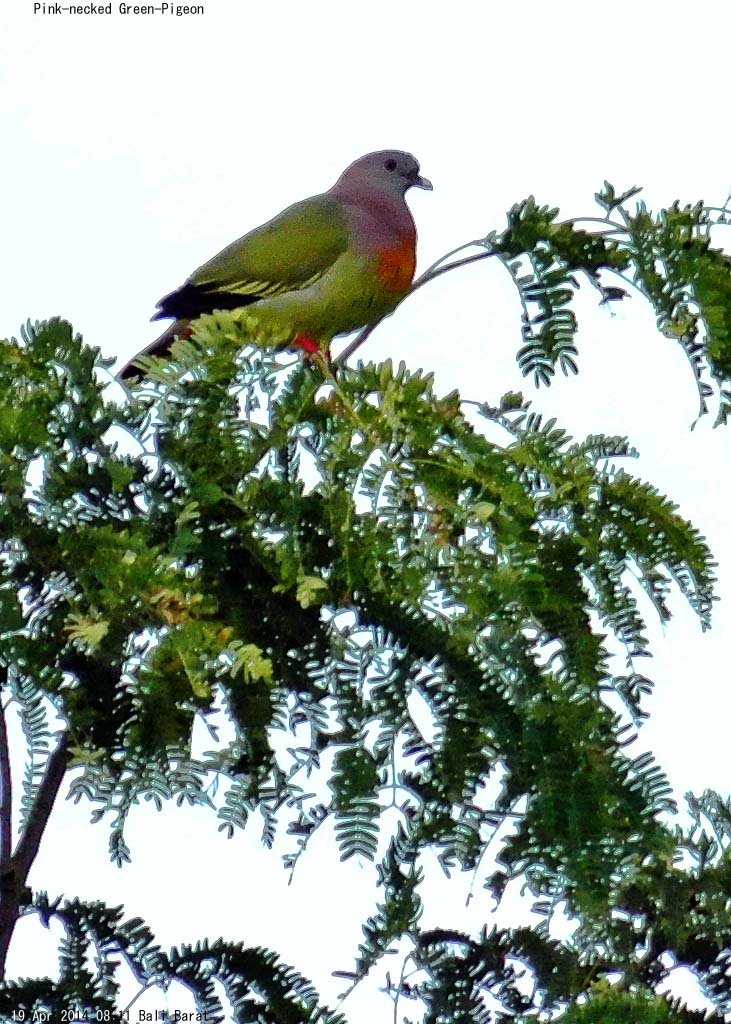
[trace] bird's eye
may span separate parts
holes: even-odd
[[[390,158],[385,161],[384,166],[387,171],[392,172],[396,170],[397,166],[397,160]]]

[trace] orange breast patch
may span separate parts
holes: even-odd
[[[407,238],[396,248],[382,249],[378,255],[378,274],[387,290],[395,292],[403,292],[408,289],[413,279],[416,261],[414,240]]]

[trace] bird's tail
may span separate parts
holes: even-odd
[[[176,320],[166,328],[162,334],[143,350],[135,355],[117,374],[117,378],[122,381],[141,376],[143,370],[136,368],[136,361],[141,356],[164,356],[168,354],[171,346],[176,338],[185,337],[190,321],[189,319]]]

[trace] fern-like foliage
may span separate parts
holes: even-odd
[[[523,309],[522,330],[524,344],[518,354],[518,364],[525,375],[532,374],[537,383],[549,384],[557,365],[567,374],[577,372],[575,338],[578,322],[570,304],[579,285],[578,275],[582,273],[599,292],[603,303],[624,298],[625,291],[616,285],[608,286],[602,283],[601,271],[620,272],[627,270],[629,257],[616,240],[600,232],[590,232],[569,221],[557,222],[558,208],[540,207],[532,197],[512,208],[508,215],[508,227],[501,233],[492,233],[484,243],[508,268],[518,290]]]
[[[219,940],[175,948],[166,954],[140,919],[123,920],[122,908],[110,908],[98,902],[50,900],[40,892],[25,913],[37,914],[47,928],[54,921],[63,927],[58,979],[21,980],[0,985],[0,1014],[3,1020],[97,1019],[122,1024],[130,1019],[130,1013],[119,1006],[119,968],[124,961],[140,987],[136,996],[149,989],[164,994],[176,983],[190,991],[201,1019],[217,1024],[228,1021],[244,1024],[255,1020],[264,1024],[344,1024],[344,1018],[323,1006],[313,985],[267,949]],[[226,1004],[220,997],[220,985],[224,989]]]
[[[568,1024],[624,1024],[627,1020],[637,1024],[719,1024],[724,1018],[712,1012],[694,1011],[683,1005],[681,1001],[655,996],[648,991],[626,992],[604,984],[597,984],[588,1000],[570,1007],[562,1019]],[[521,1018],[526,1024],[536,1018]]]
[[[21,828],[27,825],[29,815],[36,799],[49,756],[49,740],[51,735],[49,725],[49,707],[43,693],[27,676],[8,674],[6,685],[18,712],[26,743],[27,755],[24,767],[22,794],[20,803],[21,817]]]
[[[702,537],[666,498],[619,465],[633,453],[626,439],[600,436],[574,442],[554,421],[543,422],[516,394],[481,412],[503,428],[504,442],[491,441],[466,420],[458,395],[437,396],[430,376],[387,362],[330,374],[325,367],[297,364],[257,339],[250,323],[231,313],[204,317],[170,364],[149,360],[150,379],[122,410],[105,400],[94,356],[61,320],[35,326],[0,348],[0,600],[0,657],[30,745],[29,802],[38,791],[51,710],[60,717],[70,750],[74,798],[91,802],[95,818],[111,817],[111,855],[120,864],[130,857],[123,826],[138,800],[188,802],[214,808],[229,834],[261,811],[266,845],[283,825],[293,839],[284,861],[293,870],[317,828],[332,827],[342,856],[377,860],[383,899],[367,923],[351,980],[362,978],[402,935],[413,942],[431,1019],[489,1019],[489,997],[514,1014],[531,1011],[510,973],[518,950],[542,979],[547,1007],[582,994],[591,980],[568,971],[566,983],[552,987],[540,967],[547,957],[608,972],[601,942],[641,985],[659,970],[660,944],[650,967],[635,956],[628,929],[612,915],[657,897],[652,866],[671,862],[680,842],[663,819],[674,808],[666,779],[649,754],[629,756],[624,744],[651,683],[635,664],[648,648],[637,588],[644,588],[661,618],[668,619],[667,590],[676,586],[706,627],[713,603],[713,561]],[[240,1020],[324,1020],[308,988],[266,953],[215,943],[155,955],[159,975],[184,980],[211,1021],[221,1012],[219,981]],[[536,947],[519,933],[450,940],[420,933],[420,855],[435,853],[446,872],[470,869],[495,900],[520,878],[546,919]],[[570,357],[563,328],[545,327],[565,305],[557,273],[623,268],[615,243],[595,243],[554,222],[554,214],[536,208],[514,216],[504,258],[514,260],[533,238],[535,279],[523,292],[542,312],[531,321],[531,339],[555,361]],[[138,928],[74,902],[45,910],[64,922],[60,988],[42,989],[90,1006],[114,1004],[112,972],[95,978],[88,965],[90,942],[102,952]],[[559,904],[582,922],[574,945],[550,947],[547,925]],[[149,447],[147,457],[133,460],[110,439],[112,428],[129,430]],[[722,963],[722,919],[711,947],[692,961],[709,977]],[[663,868],[663,916],[670,913],[675,874]],[[212,749],[194,752],[194,725],[208,725]],[[382,834],[383,808],[399,816],[394,835]],[[148,966],[141,951],[131,957],[146,985]],[[648,910],[637,909],[657,937],[661,929]],[[682,935],[667,930],[668,948],[681,948]],[[624,712],[605,699],[610,689],[624,701]]]
[[[497,257],[509,270],[522,302],[522,346],[517,355],[522,373],[533,376],[537,384],[549,384],[558,365],[566,374],[577,372],[575,295],[582,278],[597,290],[601,304],[620,301],[636,288],[654,307],[659,331],[682,346],[694,376],[699,396],[699,416],[709,412],[709,400],[715,396],[717,403],[716,424],[727,422],[731,408],[731,259],[722,248],[712,245],[712,239],[730,223],[728,206],[718,208],[699,203],[683,206],[678,201],[654,214],[636,197],[641,190],[635,187],[619,195],[608,181],[595,197],[605,216],[558,220],[559,209],[538,205],[533,196],[510,209],[505,230],[491,233],[479,243],[487,256]]]

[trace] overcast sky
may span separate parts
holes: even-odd
[[[157,300],[228,242],[300,198],[328,188],[346,165],[368,150],[390,147],[413,151],[435,189],[408,197],[418,223],[422,269],[450,248],[503,226],[506,209],[530,193],[570,216],[594,213],[593,194],[607,177],[619,188],[640,184],[650,206],[702,199],[721,204],[729,191],[728,69],[729,15],[719,3],[465,2],[268,2],[205,0],[202,16],[121,15],[114,1],[111,16],[34,13],[33,0],[3,0],[0,12],[0,281],[0,336],[12,335],[26,319],[66,316],[91,344],[124,361],[156,335],[149,318]],[[721,597],[730,595],[731,547],[728,528],[730,428],[712,431],[710,416],[691,433],[696,404],[694,383],[680,349],[654,332],[652,313],[637,296],[612,314],[589,296],[580,304],[579,377],[535,394],[516,368],[520,312],[511,284],[497,266],[482,264],[446,276],[416,294],[370,338],[363,357],[392,358],[436,372],[437,389],[492,402],[508,389],[522,389],[575,435],[626,433],[643,454],[634,470],[670,495],[709,539],[720,563]],[[288,890],[280,863],[246,835],[226,842],[209,813],[176,809],[165,815],[133,814],[129,831],[134,863],[120,872],[107,864],[107,828],[88,826],[88,807],[57,807],[30,882],[55,894],[105,899],[145,918],[164,946],[211,935],[268,945],[315,982],[331,1005],[344,985],[328,972],[349,968],[372,900],[372,866],[339,862],[331,846],[313,847]],[[731,600],[717,606],[714,630],[705,636],[680,599],[672,600],[678,615],[665,631],[655,630],[655,659],[649,672],[658,683],[641,741],[657,753],[678,794],[712,785],[727,794],[727,643]],[[22,924],[9,960],[9,975],[56,971],[55,936]],[[437,876],[429,913],[454,927],[480,927],[487,908],[463,903]],[[353,1024],[370,1024],[385,1007],[365,985],[343,1005]],[[138,1005],[163,1008],[158,995]],[[190,1006],[176,995],[167,1008]]]

